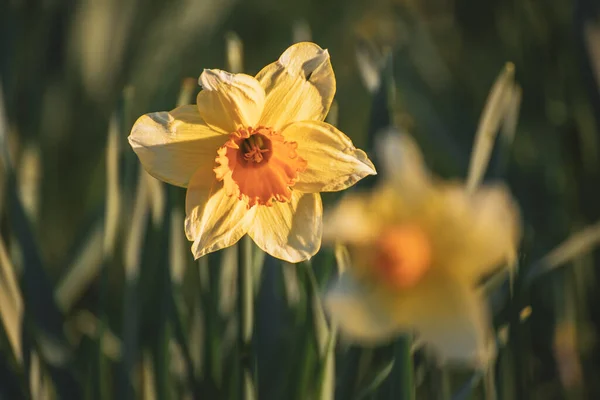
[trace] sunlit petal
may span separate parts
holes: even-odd
[[[336,89],[336,83],[328,52],[315,44],[303,42],[294,45],[287,49],[277,61],[267,66],[255,76],[265,90],[266,94],[265,107],[259,124],[279,129],[291,122],[309,120],[323,120],[329,111]]]
[[[448,213],[456,229],[463,233],[462,237],[456,240],[454,251],[447,254],[454,259],[449,261],[462,267],[456,271],[473,281],[477,280],[490,273],[504,263],[509,263],[514,260],[518,243],[520,239],[521,230],[518,206],[514,203],[507,188],[503,185],[483,186],[471,195],[460,185],[446,187],[443,194]]]
[[[411,318],[410,322],[415,328],[417,333],[424,342],[431,344],[436,351],[441,362],[463,363],[472,366],[483,366],[495,356],[495,347],[491,339],[489,328],[490,321],[487,313],[485,300],[470,286],[454,280],[450,277],[441,275],[427,280],[407,294],[411,300],[401,299],[394,304],[397,317],[404,321],[400,314],[406,311],[409,306],[413,309],[406,314]]]
[[[305,192],[318,192],[339,191],[347,188],[366,176],[376,174],[375,168],[364,151],[357,149],[346,135],[331,125],[320,121],[304,121],[292,123],[281,132],[286,140],[298,142],[297,153],[307,161],[307,169],[301,173],[295,185],[295,189]]]
[[[209,188],[202,180],[202,175],[198,174],[193,177],[188,188],[186,196],[186,208],[185,231],[189,240],[193,240],[192,251],[196,259],[204,255],[235,244],[248,230],[254,219],[256,206],[248,210],[246,204],[240,201],[236,197],[227,195],[221,184],[215,181]]]
[[[468,364],[472,366],[482,366],[495,355],[493,342],[490,342],[489,321],[485,301],[472,286],[456,279],[445,271],[433,269],[419,284],[405,290],[392,290],[378,286],[372,288],[371,302],[381,315],[387,315],[394,321],[387,323],[400,331],[409,332],[414,330],[422,341],[432,346],[442,363],[448,362]]]
[[[261,85],[254,77],[243,74],[234,74],[219,70],[211,70],[207,69],[200,75],[199,84],[203,87],[197,97],[197,104],[199,112],[208,125],[217,130],[226,133],[234,132],[239,128],[254,126],[258,121],[263,110],[265,99],[265,92]]]
[[[381,135],[377,144],[377,150],[381,164],[384,176],[388,182],[398,188],[408,200],[419,201],[419,197],[424,195],[430,186],[430,177],[425,164],[420,150],[415,141],[409,136],[405,134],[401,134],[395,130],[391,130],[386,133]]]
[[[144,115],[137,120],[133,127],[129,138],[129,142],[145,169],[153,176],[158,179],[174,185],[186,187],[191,177],[196,171],[214,176],[212,169],[217,149],[224,144],[228,137],[209,128],[200,116],[195,105],[185,105],[168,112],[159,112]]]
[[[395,322],[390,315],[385,313],[386,308],[382,307],[374,301],[372,294],[364,287],[357,282],[350,273],[343,273],[326,293],[324,304],[328,312],[337,324],[343,338],[355,342],[374,345],[389,341],[399,334],[400,328]]]
[[[376,215],[372,215],[378,210],[369,208],[370,203],[368,199],[369,195],[364,193],[352,193],[344,196],[338,204],[326,213],[323,231],[323,240],[330,243],[337,241],[344,243],[355,244],[365,243],[375,240],[381,227]]]
[[[295,263],[309,259],[319,250],[321,242],[322,226],[322,206],[320,194],[304,194],[293,190],[290,202],[274,202],[272,206],[257,206],[256,218],[248,233],[262,250],[273,256],[289,262]]]

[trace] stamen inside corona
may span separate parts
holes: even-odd
[[[399,288],[406,288],[414,286],[429,269],[431,261],[431,245],[429,239],[424,231],[419,227],[415,225],[403,225],[389,228],[383,231],[381,235],[375,243],[375,256],[374,265],[379,273],[393,286]]]
[[[223,181],[225,189],[230,196],[236,196],[241,200],[247,202],[248,208],[257,204],[271,206],[273,201],[286,202],[291,199],[292,188],[298,178],[298,174],[306,169],[307,162],[296,153],[297,143],[285,141],[282,135],[267,127],[247,128],[240,129],[230,134],[230,138],[217,152],[215,173],[218,180]]]
[[[268,158],[272,152],[270,140],[265,138],[261,133],[257,133],[242,141],[239,155],[243,157],[243,160],[247,163],[261,164],[264,161],[268,161]]]

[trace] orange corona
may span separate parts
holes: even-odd
[[[402,225],[385,229],[379,237],[375,245],[375,261],[374,263],[378,273],[392,285],[399,288],[407,288],[415,285],[429,269],[431,261],[431,248],[429,239],[424,231],[419,227],[415,225]]]
[[[298,174],[306,169],[307,162],[296,153],[297,143],[285,141],[283,136],[270,128],[261,126],[254,128],[250,127],[240,129],[230,134],[230,139],[217,151],[216,166],[214,170],[218,180],[223,181],[225,189],[229,196],[236,196],[242,201],[246,201],[248,209],[258,204],[271,206],[273,201],[286,202],[291,199],[292,187],[298,179]]]

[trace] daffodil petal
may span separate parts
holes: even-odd
[[[372,215],[379,210],[370,208],[369,194],[365,193],[351,193],[345,195],[337,204],[335,207],[326,212],[323,233],[323,241],[330,243],[336,241],[341,243],[356,244],[362,244],[375,240],[381,228],[378,222],[378,215]]]
[[[265,92],[262,86],[254,77],[243,74],[234,74],[219,70],[211,70],[207,69],[199,76],[199,84],[203,87],[197,97],[197,105],[200,114],[209,126],[216,130],[226,133],[234,132],[239,128],[244,128],[255,125],[260,117],[265,103]]]
[[[381,317],[388,316],[393,322],[387,322],[384,326],[395,327],[397,332],[406,332],[415,331],[421,340],[432,347],[436,352],[441,363],[459,363],[478,367],[484,365],[495,356],[495,347],[491,341],[489,316],[485,307],[485,301],[473,286],[433,267],[430,274],[426,275],[419,283],[412,287],[394,291],[391,287],[378,286],[376,282],[369,284],[369,299],[372,313],[378,312]]]
[[[260,124],[271,127],[277,130],[294,121],[313,120],[323,120],[329,111],[336,89],[336,83],[328,52],[313,43],[304,42],[292,45],[280,56],[279,60],[267,66],[257,74],[256,78],[266,91],[266,101]]]
[[[271,206],[256,206],[252,208],[257,210],[254,222],[248,233],[258,246],[267,253],[277,258],[293,263],[304,261],[312,257],[320,249],[322,230],[322,206],[320,194],[305,194],[293,190],[290,202],[276,202]]]
[[[128,140],[147,172],[159,180],[178,186],[186,187],[193,174],[197,171],[201,171],[205,173],[209,182],[215,177],[212,169],[218,148],[224,144],[228,137],[213,130],[203,121],[194,105],[185,105],[168,112],[158,112],[144,115],[137,120],[133,127]]]
[[[368,345],[375,345],[389,341],[399,334],[400,327],[386,311],[386,309],[378,306],[370,292],[364,287],[349,273],[343,273],[327,292],[324,301],[324,305],[328,313],[337,324],[343,338],[352,342]]]
[[[495,348],[490,341],[489,320],[485,308],[485,302],[470,286],[464,285],[454,279],[441,275],[430,277],[411,289],[393,292],[388,288],[378,287],[371,282],[368,287],[353,277],[351,273],[343,273],[326,294],[324,304],[328,312],[336,321],[343,336],[354,342],[365,345],[381,344],[390,340],[400,333],[415,331],[421,340],[432,347],[437,353],[441,362],[460,363],[478,367],[483,366],[495,356]]]
[[[463,275],[473,283],[491,273],[504,263],[511,263],[516,255],[517,246],[521,236],[520,215],[518,207],[512,198],[508,189],[503,184],[483,186],[470,195],[462,185],[449,185],[443,193],[446,208],[451,216],[451,223],[463,233],[460,241],[455,244],[456,250],[448,253],[457,259],[449,261],[458,266],[455,272]]]
[[[491,339],[489,318],[485,305],[485,301],[472,286],[448,277],[438,277],[434,285],[424,282],[409,294],[410,299],[403,299],[396,303],[402,305],[400,309],[395,309],[396,313],[400,314],[404,312],[412,317],[412,323],[421,339],[432,346],[436,351],[441,363],[451,362],[455,364],[459,363],[475,367],[482,367],[495,357],[495,345]],[[412,310],[405,310],[410,306]]]
[[[472,197],[471,208],[473,215],[472,235],[473,239],[472,246],[479,249],[483,257],[482,264],[487,269],[496,267],[503,262],[511,262],[515,260],[518,243],[521,238],[520,214],[518,206],[510,194],[509,190],[504,185],[482,186]]]
[[[220,183],[214,181],[209,188],[202,180],[202,174],[196,174],[191,181],[186,196],[186,208],[185,231],[188,240],[193,240],[192,252],[196,260],[204,255],[233,245],[247,232],[254,219],[256,208],[247,209],[246,204],[234,196],[228,196]]]
[[[430,177],[423,159],[420,149],[414,140],[406,134],[402,134],[393,129],[378,137],[377,148],[377,152],[379,155],[384,176],[388,182],[402,191],[408,201],[414,200],[415,202],[419,202],[421,197],[427,192],[430,187]]]
[[[293,188],[305,192],[323,192],[338,191],[348,188],[366,176],[376,174],[375,168],[365,152],[354,147],[352,141],[343,133],[328,123],[317,121],[304,121],[291,123],[281,132],[287,141],[294,141],[298,143],[297,154],[307,161],[307,168],[299,175],[299,179]]]

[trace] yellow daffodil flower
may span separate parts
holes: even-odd
[[[199,79],[202,89],[197,97],[197,105],[181,106],[169,112],[152,113],[140,117],[132,128],[129,141],[144,167],[153,176],[168,183],[187,188],[185,230],[188,240],[193,241],[192,252],[196,258],[234,244],[247,232],[261,249],[275,257],[291,262],[300,262],[313,256],[320,249],[322,230],[322,205],[319,192],[343,190],[376,170],[364,151],[355,148],[349,138],[333,126],[324,122],[335,93],[336,83],[328,52],[313,43],[299,43],[288,48],[277,61],[267,66],[254,77],[243,74],[233,74],[220,70],[204,70]]]
[[[325,303],[328,310],[338,323],[342,334],[351,340],[365,344],[375,344],[391,340],[401,332],[416,331],[422,341],[431,344],[437,351],[441,361],[467,362],[483,365],[493,356],[487,311],[479,282],[485,277],[514,258],[520,235],[519,211],[506,188],[501,185],[483,186],[469,194],[461,183],[438,181],[426,171],[417,145],[408,136],[388,135],[382,147],[383,168],[388,178],[370,193],[358,193],[347,195],[325,220],[324,239],[346,245],[349,264],[327,294]]]

